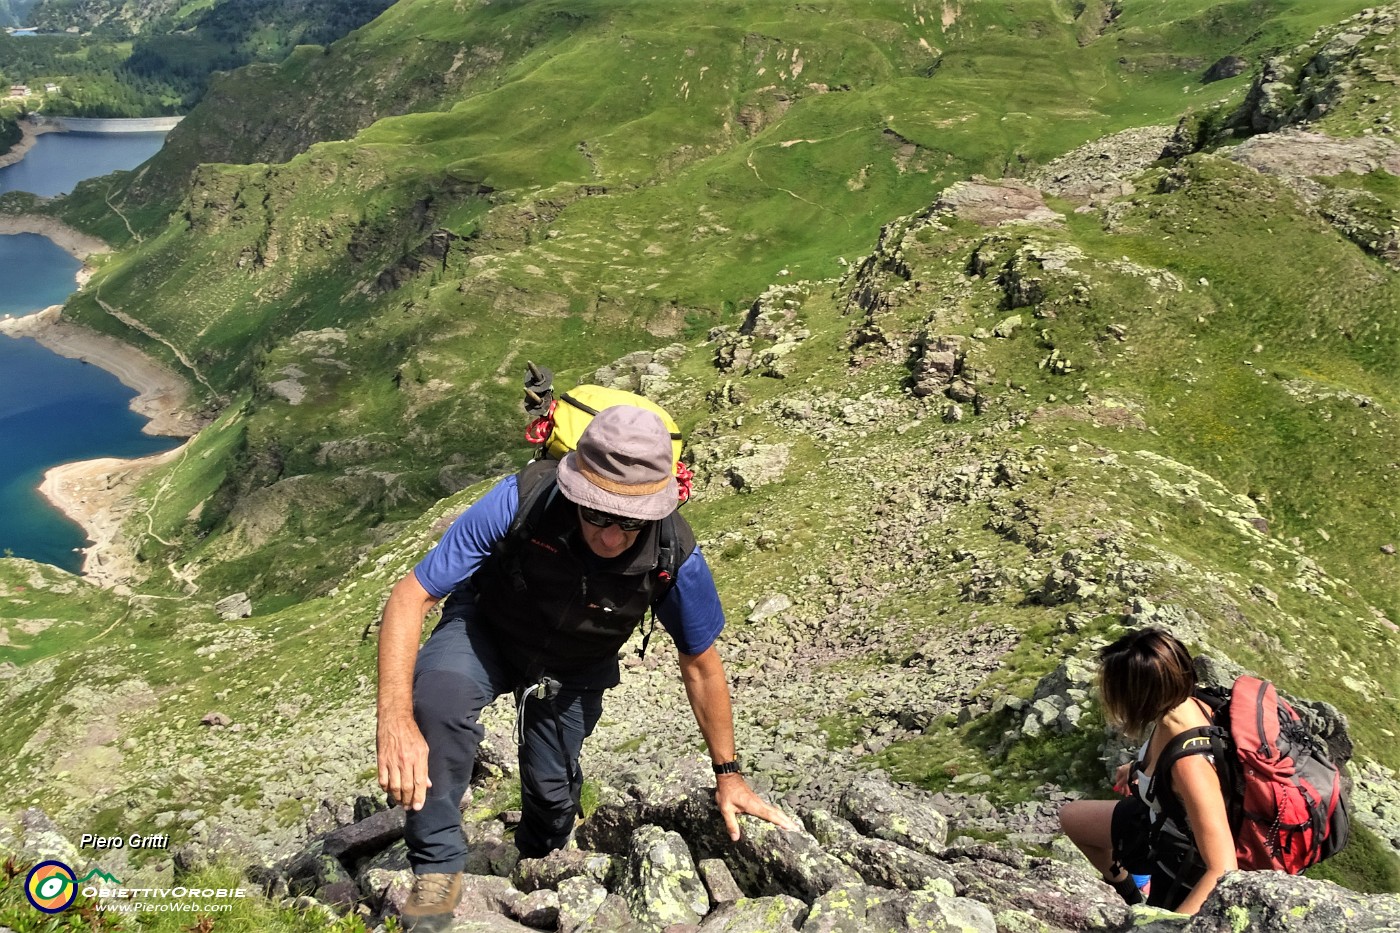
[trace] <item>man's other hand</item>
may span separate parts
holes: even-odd
[[[406,809],[420,810],[424,804],[427,790],[431,785],[428,775],[428,747],[417,725],[410,719],[391,723],[380,722],[377,734],[378,783],[394,800]]]

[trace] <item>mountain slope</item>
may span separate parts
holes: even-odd
[[[1394,485],[1400,465],[1400,331],[1393,235],[1400,195],[1384,118],[1395,104],[1395,6],[1345,20],[1360,4],[1170,4],[1104,16],[1104,4],[1025,3],[937,8],[835,3],[823,14],[614,3],[577,22],[558,4],[491,5],[451,22],[447,5],[421,0],[394,10],[325,56],[302,55],[275,73],[291,82],[267,132],[269,152],[299,149],[292,114],[324,96],[354,48],[403,51],[416,22],[431,63],[474,30],[528,37],[447,101],[433,84],[431,111],[394,116],[275,164],[199,165],[166,227],[139,185],[186,170],[158,162],[114,185],[144,216],[129,247],[106,263],[68,312],[168,353],[120,326],[119,311],[178,347],[221,411],[182,458],[135,493],[153,506],[129,535],[151,574],[130,601],[19,562],[4,562],[6,618],[54,619],[5,685],[7,706],[25,711],[0,728],[4,784],[74,827],[166,812],[162,787],[191,786],[172,833],[240,816],[270,848],[291,845],[320,799],[372,791],[373,623],[387,589],[495,475],[524,459],[516,380],[526,358],[557,366],[561,384],[588,378],[646,390],[681,418],[700,493],[686,508],[715,570],[731,623],[725,637],[744,749],[767,790],[823,802],[841,773],[873,765],[932,789],[979,790],[1007,812],[1048,807],[1043,783],[1095,792],[1103,782],[1104,738],[1091,704],[1067,701],[1047,723],[1038,685],[1088,689],[1080,666],[1054,672],[1127,624],[1168,623],[1192,643],[1350,715],[1363,800],[1380,799],[1400,764]],[[657,774],[696,749],[667,645],[630,667],[588,754],[590,774]],[[1218,56],[1288,50],[1228,84],[1198,82]],[[220,622],[212,602],[237,590],[252,595],[253,617]],[[104,229],[92,212],[104,180],[59,207]],[[1380,806],[1359,816],[1400,844]],[[238,733],[199,724],[215,710],[241,726]],[[1309,132],[1239,139],[1310,119]]]
[[[446,110],[384,119],[350,141],[323,143],[282,165],[202,166],[171,223],[107,265],[71,310],[95,326],[126,331],[105,309],[135,318],[183,351],[220,394],[253,385],[247,455],[266,469],[224,469],[234,479],[200,516],[199,535],[219,526],[249,491],[295,475],[322,486],[322,446],[357,451],[339,470],[396,475],[392,488],[356,495],[362,513],[398,517],[444,488],[437,474],[443,459],[457,453],[474,469],[490,456],[511,404],[500,389],[477,401],[440,387],[477,385],[480,369],[538,345],[559,363],[606,358],[652,333],[677,334],[729,319],[783,269],[792,277],[834,276],[888,216],[916,210],[957,177],[1035,164],[1101,133],[1153,117],[1169,120],[1205,93],[1164,50],[1185,31],[1202,44],[1201,59],[1271,33],[1207,8],[1171,21],[1119,17],[1101,39],[1080,46],[1082,25],[1055,4],[1028,4],[1012,13],[979,9],[921,22],[901,6],[836,7],[819,17],[695,11],[678,15],[651,5],[603,4],[582,20],[555,3],[476,8],[464,20],[442,3],[404,4],[320,57],[293,58],[277,75],[292,82],[287,113],[318,113],[328,86],[367,87],[347,66],[381,67],[368,49],[397,62],[391,83],[439,60],[465,37],[513,36],[497,72],[465,86],[465,97]],[[291,333],[330,328],[347,332],[346,350],[309,368]],[[123,206],[122,193],[94,186],[76,199],[69,216],[81,221],[89,207]],[[405,419],[417,426],[412,453],[366,439]],[[315,376],[294,378],[307,394],[293,407],[273,390],[289,367]],[[159,160],[131,177],[130,196],[148,179],[162,189],[171,178]],[[271,138],[279,148],[300,137],[273,113]],[[164,211],[137,204],[137,230]],[[166,541],[181,533],[182,514],[158,532]],[[423,45],[423,59],[396,59],[408,45]],[[207,561],[225,564],[231,552],[214,546]],[[285,591],[312,584],[309,576],[275,585]],[[515,325],[523,311],[530,327],[516,340]],[[309,568],[276,562],[290,577]]]

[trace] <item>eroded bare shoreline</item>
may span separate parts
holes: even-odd
[[[146,506],[132,496],[138,484],[151,470],[182,455],[188,444],[164,453],[137,459],[104,458],[59,465],[47,471],[39,491],[58,509],[80,524],[92,544],[84,549],[83,573],[96,584],[121,589],[137,575],[136,542],[128,540],[122,528]],[[202,426],[201,418],[192,411],[190,385],[170,368],[131,345],[63,318],[61,306],[54,305],[32,316],[0,319],[0,334],[15,338],[32,338],[56,354],[90,363],[109,372],[138,393],[129,406],[150,421],[142,429],[149,434],[191,438]],[[36,229],[31,218],[0,218],[0,232],[39,232],[57,242],[48,229]],[[75,235],[60,245],[84,259],[90,254],[79,232],[66,228]],[[105,252],[107,245],[95,240]]]
[[[112,252],[111,247],[99,238],[83,233],[55,218],[33,214],[0,215],[0,235],[22,234],[27,233],[40,235],[49,239],[66,252],[85,263],[85,270],[78,275],[79,285],[84,284],[92,271],[86,268],[86,261],[90,256]]]

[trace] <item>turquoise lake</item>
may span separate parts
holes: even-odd
[[[45,470],[60,463],[103,457],[137,457],[173,448],[179,441],[141,434],[145,420],[127,408],[135,393],[102,369],[49,352],[31,339],[0,338],[0,549],[78,572],[86,539],[81,528],[49,505],[36,491]],[[62,302],[74,288],[79,262],[44,237],[22,234],[0,236],[0,315],[22,316]],[[0,190],[31,190],[16,183],[16,169],[24,183],[47,189],[72,184],[95,173],[84,166],[103,166],[97,173],[136,166],[156,150],[148,138],[139,149],[122,143],[128,137],[79,134],[50,134],[42,137],[49,162],[37,163],[38,145],[17,165],[0,169]],[[116,153],[124,153],[127,164],[111,166]]]

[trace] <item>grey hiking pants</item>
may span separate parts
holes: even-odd
[[[478,746],[484,732],[478,718],[485,706],[497,697],[523,686],[488,630],[458,617],[441,622],[417,655],[413,689],[415,718],[429,748],[428,774],[432,783],[421,811],[408,811],[405,830],[409,861],[416,873],[462,871],[467,852],[458,805],[471,779]],[[602,716],[602,690],[564,690],[553,700],[531,699],[524,700],[523,740],[519,750],[523,815],[514,840],[523,857],[541,857],[566,843],[574,825],[577,789],[583,784],[578,761],[581,745]]]

